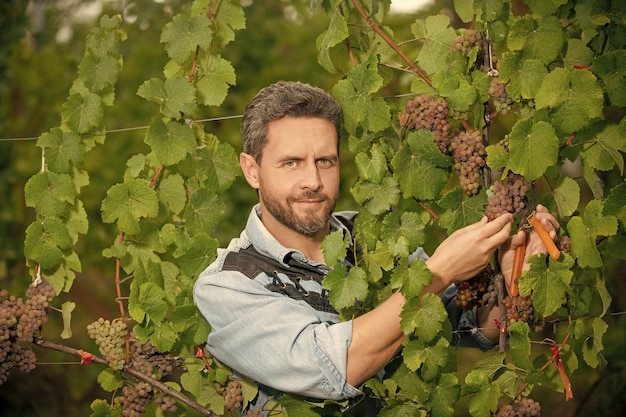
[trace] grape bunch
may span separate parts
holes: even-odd
[[[125,385],[122,389],[122,396],[119,397],[120,404],[122,405],[122,417],[138,417],[144,413],[146,405],[150,402],[154,394],[151,385],[145,382],[139,382],[134,385]]]
[[[432,131],[435,135],[435,142],[442,153],[447,153],[449,145],[449,140],[448,103],[443,99],[434,97],[427,95],[421,95],[407,102],[405,111],[401,113],[399,119],[402,126],[411,129],[424,129]]]
[[[453,300],[457,306],[465,310],[470,310],[475,307],[490,306],[494,306],[497,301],[497,296],[493,279],[494,272],[489,264],[480,273],[468,280],[456,283],[457,293]]]
[[[498,81],[497,77],[492,77],[488,91],[494,110],[502,114],[506,114],[510,112],[513,101],[507,92],[506,88],[506,84],[502,83]]]
[[[162,411],[167,412],[173,413],[177,412],[176,400],[173,398],[169,396],[165,395],[157,395],[155,400],[157,404]]]
[[[124,367],[126,360],[125,340],[127,333],[127,326],[125,322],[118,318],[111,321],[100,318],[87,326],[88,335],[96,342],[102,355],[107,361],[110,367],[116,370],[120,370]]]
[[[504,213],[509,212],[515,215],[520,214],[526,206],[526,194],[528,190],[528,182],[520,175],[509,171],[504,180],[495,181],[492,188],[488,193],[488,203],[485,209],[485,213],[490,220],[493,220]]]
[[[530,296],[523,296],[519,295],[517,296],[506,296],[503,301],[503,304],[506,310],[507,323],[510,324],[517,322],[532,322],[534,319],[534,308]]]
[[[477,194],[480,186],[481,173],[486,164],[485,160],[486,154],[485,147],[482,141],[482,136],[480,132],[475,129],[470,131],[457,131],[451,140],[450,149],[452,153],[454,161],[454,166],[460,178],[461,185],[466,194],[470,196]]]
[[[507,404],[500,406],[496,413],[495,412],[494,417],[541,417],[541,406],[539,402],[526,397],[525,397],[520,400],[520,402],[513,405]]]
[[[474,29],[465,29],[462,34],[454,38],[451,43],[452,50],[463,53],[464,55],[468,55],[474,47],[477,47],[479,51],[482,51],[484,47],[484,39],[482,33]]]
[[[130,356],[132,367],[156,379],[160,379],[162,377],[173,373],[176,360],[170,353],[162,353],[149,341],[143,344],[136,340],[134,332],[130,332]]]
[[[17,328],[17,335],[20,342],[33,342],[36,334],[40,328],[47,320],[47,309],[50,303],[56,294],[53,288],[46,281],[42,281],[37,285],[31,283],[26,292],[26,301],[23,303]]]
[[[222,388],[222,394],[225,400],[225,405],[227,409],[232,410],[241,408],[244,399],[242,392],[242,386],[240,381],[236,379],[231,379],[225,388]]]

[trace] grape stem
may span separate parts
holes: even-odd
[[[158,389],[167,395],[174,398],[184,404],[208,417],[218,417],[215,413],[194,401],[182,393],[167,385],[127,365],[126,364],[123,371],[141,381],[145,382]],[[62,345],[40,338],[35,341],[35,344],[41,347],[77,356],[82,358],[81,353],[76,349]],[[93,355],[93,362],[103,365],[108,366],[108,362],[103,358]]]

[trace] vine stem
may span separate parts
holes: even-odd
[[[350,40],[349,36],[345,39],[345,43],[348,53],[349,59],[350,57],[351,66],[353,69],[356,65],[356,60],[355,60]],[[345,17],[344,11],[343,9],[343,5],[339,4],[339,11],[341,15]]]
[[[172,397],[208,417],[217,417],[217,415],[207,408],[192,400],[187,396],[162,382],[157,380],[146,374],[126,365],[122,371],[140,380],[147,383],[163,392],[165,394]],[[54,350],[83,358],[81,354],[78,350],[68,346],[62,345],[43,339],[38,339],[34,343],[43,348]],[[92,362],[107,366],[109,365],[106,360],[100,357],[94,355]]]
[[[506,310],[503,303],[504,297],[504,278],[502,273],[498,272],[494,278],[494,285],[496,292],[497,299],[499,308],[500,320],[501,326],[506,326]],[[506,332],[505,328],[501,328],[499,335],[499,352],[504,352],[506,349]]]
[[[357,0],[351,0],[352,3],[367,23],[403,60],[429,87],[433,88],[432,82],[411,59],[408,58],[400,48],[368,15]]]

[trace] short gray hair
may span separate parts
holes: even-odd
[[[305,83],[288,81],[279,81],[260,90],[257,94],[245,108],[241,125],[241,132],[243,140],[243,152],[253,156],[257,163],[261,161],[263,148],[267,141],[268,123],[285,117],[304,118],[312,117],[328,120],[334,125],[339,140],[342,118],[342,112],[341,107],[337,100],[323,90]]]

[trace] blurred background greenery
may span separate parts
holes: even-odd
[[[118,313],[113,286],[114,263],[100,254],[116,238],[116,229],[100,221],[100,205],[109,187],[121,181],[126,162],[131,155],[147,150],[143,141],[144,129],[155,112],[154,106],[136,95],[138,87],[147,79],[160,76],[167,57],[159,40],[162,27],[191,2],[180,0],[30,0],[0,0],[0,202],[0,287],[21,295],[30,281],[22,255],[25,228],[33,221],[33,211],[24,205],[23,190],[25,182],[41,168],[41,153],[34,143],[38,136],[59,124],[61,106],[65,102],[83,52],[86,34],[102,14],[122,14],[129,40],[122,44],[124,67],[117,85],[115,106],[106,110],[105,124],[110,131],[104,144],[89,153],[85,166],[90,176],[90,184],[82,190],[82,199],[90,218],[90,232],[79,241],[77,251],[83,262],[83,270],[68,293],[59,298],[76,302],[73,318],[74,337],[62,342],[76,348],[95,351],[95,347],[86,334],[85,326],[99,317],[113,318]],[[239,116],[248,100],[262,87],[280,79],[305,81],[329,90],[337,82],[337,76],[328,73],[317,64],[316,38],[327,26],[327,17],[322,11],[310,12],[306,0],[244,0],[247,26],[222,53],[236,69],[237,82],[222,105],[216,108],[204,108],[199,119],[219,119],[206,122],[205,129],[240,150]],[[0,386],[0,416],[87,416],[92,399],[110,397],[96,382],[100,367],[81,365],[61,353],[36,350],[39,366],[28,375],[15,370],[7,382]],[[542,401],[545,415],[576,416],[622,416],[626,407],[626,360],[622,354],[626,344],[625,296],[624,263],[615,261],[607,265],[607,283],[614,300],[604,345],[608,365],[600,370],[581,369],[572,375],[575,399],[565,404],[563,394],[540,390],[532,396]],[[226,196],[231,215],[220,224],[218,239],[224,244],[241,230],[256,195],[240,177]],[[393,29],[397,39],[411,39],[409,26],[415,19],[443,12],[454,18],[452,0],[436,0],[415,12],[391,14],[385,23]],[[348,190],[356,172],[348,154],[343,154],[342,180],[344,191],[338,209],[356,209]],[[409,77],[398,76],[382,92],[400,107],[402,94],[408,92]],[[484,353],[471,350],[460,350],[459,371],[460,379]],[[46,338],[57,339],[61,328],[59,313],[45,326]],[[459,405],[458,416],[467,415],[467,408]],[[545,329],[548,337],[553,329]]]

